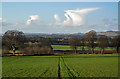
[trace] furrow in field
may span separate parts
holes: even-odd
[[[49,68],[48,68],[38,77],[40,77],[46,74],[49,70]]]
[[[60,70],[61,69],[60,66],[60,58],[59,56],[58,67],[58,78],[61,79],[61,75]]]
[[[68,72],[69,76],[70,77],[74,77],[75,79],[76,75],[73,73],[76,73],[72,71],[66,64],[63,57],[61,57],[64,65],[66,68]]]

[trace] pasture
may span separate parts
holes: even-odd
[[[55,50],[74,50],[68,45],[51,45],[54,51]],[[113,47],[108,47],[106,48],[104,49],[106,50],[117,50]],[[85,45],[84,50],[91,50],[91,48],[90,48],[86,46]],[[101,50],[101,48],[97,47],[95,47],[94,50]],[[76,49],[78,50],[82,50],[82,46],[80,46]]]
[[[118,55],[116,54],[102,54],[104,55],[96,54],[78,54],[74,55],[72,54],[70,55],[61,55],[43,56],[17,56],[3,57],[2,60],[2,76],[5,77],[117,77],[118,75]]]
[[[74,50],[68,45],[51,45],[54,51],[55,50]],[[106,50],[117,50],[113,47],[108,47],[106,48],[104,49]],[[86,46],[85,45],[84,50],[91,50],[91,48],[90,48]],[[94,50],[101,50],[101,48],[97,47],[96,46]],[[82,50],[82,46],[80,46],[76,49],[78,50]],[[21,50],[16,50],[16,53],[19,53],[20,51]],[[9,53],[13,53],[13,51],[11,50],[9,50]]]

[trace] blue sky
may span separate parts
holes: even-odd
[[[3,33],[8,30],[20,30],[24,32],[37,33],[73,33],[84,32],[88,32],[89,30],[102,31],[113,30],[117,30],[118,28],[117,24],[118,14],[118,3],[116,2],[6,2],[2,3],[2,17],[0,17],[3,21],[3,30],[2,28]],[[65,14],[66,14],[69,18],[68,20]]]

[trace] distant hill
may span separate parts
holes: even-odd
[[[104,35],[110,37],[112,37],[118,35],[119,31],[107,31],[105,32],[97,32],[98,37],[99,36]]]
[[[83,35],[86,33],[72,33],[74,34],[66,33],[56,33],[52,34],[42,33],[25,33],[26,36],[39,36],[47,38],[55,38],[53,37],[57,38],[55,37],[59,38],[63,37],[61,38],[66,37],[70,37],[74,36],[83,37]],[[108,31],[104,32],[97,32],[97,35],[98,37],[104,35],[110,37],[114,37],[115,36],[120,32],[118,31]]]

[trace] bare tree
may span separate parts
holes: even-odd
[[[51,48],[47,46],[41,47],[40,47],[36,45],[32,46],[30,46],[23,49],[22,52],[24,55],[34,55],[47,54],[52,54],[52,52]]]
[[[53,49],[51,45],[51,40],[47,38],[44,38],[41,42],[41,47],[47,47],[51,48],[51,51]]]
[[[91,49],[92,47],[92,53],[94,53],[94,49],[96,46],[95,41],[97,40],[97,36],[95,31],[93,30],[89,31],[89,32],[85,34],[85,38],[86,42]]]
[[[69,39],[69,43],[71,47],[75,52],[76,55],[77,52],[77,48],[79,45],[79,41],[78,37],[74,36]]]
[[[113,37],[112,42],[114,47],[116,47],[116,52],[119,53],[120,41],[120,35],[116,35],[118,36]]]
[[[84,48],[85,44],[85,40],[86,39],[82,38],[80,40],[80,46],[82,46],[82,51],[86,50]]]
[[[46,46],[40,48],[40,53],[43,54],[52,54],[52,49],[50,47]]]
[[[102,49],[101,52],[102,55],[104,52],[104,48],[107,47],[108,47],[109,43],[107,36],[102,36],[96,41],[98,42],[98,46]]]

